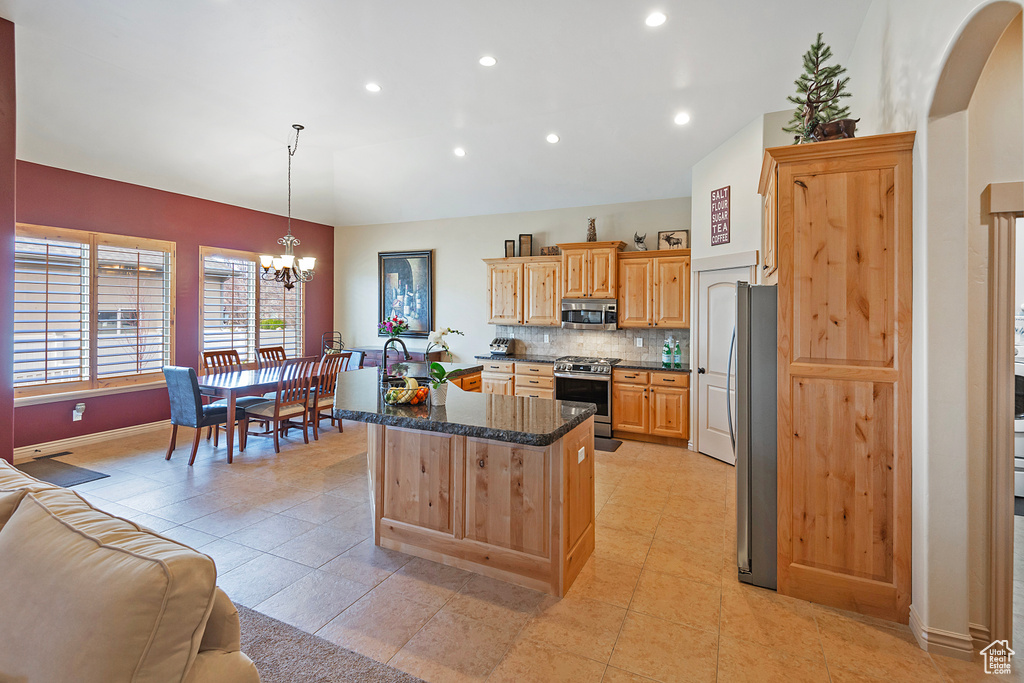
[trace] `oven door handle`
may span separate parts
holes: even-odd
[[[554,372],[554,377],[559,378],[564,378],[583,379],[608,382],[612,379],[607,375],[602,375],[587,373]]]

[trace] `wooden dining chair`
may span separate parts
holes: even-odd
[[[287,359],[286,353],[283,346],[276,346],[272,347],[264,347],[257,349],[258,360],[261,367],[268,367],[280,365]]]
[[[329,418],[333,427],[337,421],[338,432],[344,432],[341,419],[335,421],[333,414],[333,407],[338,373],[347,371],[352,354],[351,352],[333,352],[326,354],[321,358],[317,375],[316,387],[310,405],[310,419],[313,429],[314,440],[318,440],[319,425],[320,419]]]
[[[169,461],[175,448],[178,427],[183,426],[195,428],[195,435],[188,465],[192,466],[195,460],[203,427],[224,425],[227,420],[227,406],[215,404],[203,405],[196,372],[192,367],[165,366],[163,370],[169,395],[172,429],[169,446],[165,458]],[[243,452],[246,444],[247,418],[245,409],[237,406],[235,418],[239,426],[239,451]]]
[[[301,428],[303,432],[304,442],[308,444],[309,403],[314,392],[312,384],[313,372],[317,362],[316,357],[304,357],[283,361],[275,398],[247,408],[245,413],[251,418],[270,420],[273,425],[275,452],[280,453],[280,434],[291,428]]]
[[[204,375],[219,372],[233,372],[242,370],[242,364],[239,353],[233,349],[206,351],[202,352]],[[236,407],[245,408],[252,405],[264,402],[265,398],[261,396],[236,397]],[[217,436],[214,432],[215,427],[209,427],[207,434],[207,440],[214,435],[214,445],[217,446]],[[210,403],[210,405],[223,405],[226,409],[227,402],[222,400]],[[268,423],[260,420],[265,429],[269,429]]]

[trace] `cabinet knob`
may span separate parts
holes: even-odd
[[[480,459],[479,461],[478,459],[478,465],[480,468],[484,468],[485,466],[485,461],[484,459]]]
[[[705,368],[701,367],[699,367],[698,370],[698,374],[705,374],[706,372]]]

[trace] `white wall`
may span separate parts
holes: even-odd
[[[542,246],[585,241],[588,217],[596,217],[598,240],[621,240],[627,243],[627,250],[634,250],[634,233],[646,234],[649,248],[656,248],[658,231],[688,229],[690,224],[690,198],[670,199],[520,213],[365,226],[337,227],[335,235],[335,329],[341,331],[348,346],[380,346],[383,340],[376,335],[377,309],[377,252],[384,251],[434,249],[435,327],[451,327],[466,332],[466,337],[455,337],[450,343],[456,358],[466,360],[486,351],[495,329],[487,324],[488,308],[485,258],[503,257],[504,239],[518,239],[519,233],[532,233],[535,255]],[[422,349],[426,343],[417,340],[409,342],[410,349]]]
[[[968,140],[967,112],[929,121],[931,104],[948,53],[971,17],[990,2],[975,0],[873,0],[847,65],[849,69],[852,117],[860,117],[859,132],[865,134],[918,130],[914,159],[914,192],[913,497],[913,608],[925,627],[967,637],[970,618],[969,595],[971,591],[968,487],[968,374],[985,371],[985,363],[971,359],[967,333],[969,274],[968,216],[966,211],[967,171],[963,162]]]
[[[764,148],[791,143],[793,138],[781,130],[793,113],[789,109],[757,117],[694,166],[692,175],[691,246],[693,260],[761,249],[762,200],[757,193]],[[731,186],[731,238],[728,244],[711,246],[711,192],[726,186]]]

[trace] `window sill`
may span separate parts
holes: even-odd
[[[123,386],[65,392],[15,398],[14,403],[14,408],[47,404],[72,400],[91,398],[101,396],[158,389],[166,387],[166,381],[161,380],[153,382]]]

